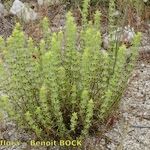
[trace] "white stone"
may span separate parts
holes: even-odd
[[[15,15],[17,15],[18,13],[22,13],[20,12],[24,9],[25,5],[24,3],[19,0],[15,0],[10,10],[10,14],[11,13]]]
[[[31,20],[36,20],[38,17],[37,13],[33,12],[35,11],[30,8],[26,7],[25,6],[21,13],[21,16],[25,22],[29,22]]]
[[[10,10],[10,13],[17,16],[22,19],[26,22],[28,22],[32,20],[36,20],[38,18],[38,14],[33,10],[27,6],[22,2],[19,0],[15,0]]]
[[[61,2],[61,0],[37,0],[39,6],[40,4],[40,6],[43,5],[50,5],[57,4]]]
[[[147,0],[143,0],[145,3],[149,1]]]
[[[39,6],[40,4],[40,6],[44,4],[44,0],[37,0],[38,4]]]

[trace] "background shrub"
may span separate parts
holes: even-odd
[[[67,13],[65,29],[57,33],[49,33],[50,29],[48,27],[48,20],[44,18],[42,25],[44,36],[40,43],[35,43],[31,38],[26,36],[22,30],[20,25],[17,24],[11,36],[6,41],[2,38],[0,38],[0,50],[2,54],[0,65],[0,88],[4,95],[1,99],[1,104],[15,122],[16,121],[19,126],[33,132],[41,139],[48,139],[49,137],[58,138],[74,138],[87,136],[92,129],[97,129],[99,124],[104,123],[108,116],[113,112],[115,107],[117,106],[126,87],[128,79],[130,75],[137,57],[138,53],[137,47],[140,41],[140,32],[135,35],[129,55],[127,55],[127,49],[125,45],[120,44],[118,48],[116,41],[112,41],[108,51],[101,51],[101,45],[102,41],[100,29],[100,11],[95,13],[94,22],[87,21],[87,15],[88,3],[85,1],[82,14],[83,22],[81,30],[78,28],[70,12]],[[111,3],[111,13],[113,10],[113,3]],[[112,20],[110,19],[111,24],[113,24]],[[112,26],[110,26],[111,30],[113,30]]]

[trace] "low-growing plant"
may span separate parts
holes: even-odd
[[[36,43],[22,31],[21,26],[17,23],[11,36],[6,41],[2,38],[0,38],[0,50],[1,54],[0,69],[0,89],[4,95],[1,99],[1,104],[6,112],[7,111],[12,120],[16,121],[19,126],[35,133],[38,138],[45,139],[51,137],[56,138],[74,138],[87,136],[91,131],[96,129],[100,124],[104,123],[114,110],[115,106],[117,106],[125,89],[136,59],[138,54],[138,47],[140,40],[140,33],[136,33],[130,49],[130,54],[127,55],[127,49],[125,45],[116,46],[116,41],[111,42],[111,45],[108,51],[102,51],[101,49],[102,39],[100,29],[100,12],[96,11],[93,23],[86,20],[87,14],[85,9],[85,15],[83,15],[83,27],[78,28],[72,16],[71,12],[67,12],[65,29],[57,33],[50,33],[49,30],[48,20],[44,18],[42,25],[44,36],[40,43]]]

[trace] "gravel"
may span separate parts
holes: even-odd
[[[120,106],[119,120],[114,125],[104,136],[104,138],[96,137],[91,137],[87,139],[84,148],[84,150],[130,150],[150,150],[150,39],[148,35],[143,33],[143,38],[142,47],[140,47],[141,56],[137,64],[129,83],[129,85],[122,99]],[[33,148],[29,147],[26,142],[33,137],[23,131],[18,129],[14,123],[10,121],[6,114],[4,112],[4,121],[0,121],[0,139],[9,140],[21,140],[22,144],[20,146],[16,146],[8,147],[0,146],[0,150],[47,150],[44,148]],[[9,23],[12,18],[0,18],[0,34],[6,37],[11,34],[13,23]],[[64,24],[64,18],[58,13],[54,18],[53,26],[53,30],[57,30],[56,29],[59,24],[61,29]],[[59,150],[59,148],[55,147],[50,149]]]
[[[110,140],[108,145],[103,146],[103,149],[118,150],[116,149],[127,150],[141,150],[141,149],[145,150],[149,150],[150,148],[150,63],[149,63],[141,61],[137,63],[137,66],[130,81],[129,85],[122,99],[122,101],[120,105],[120,113],[122,117],[120,119],[113,127],[112,130],[111,130],[106,133],[106,137]],[[150,56],[149,54],[149,58],[150,60]],[[105,139],[105,143],[106,145],[106,141]]]

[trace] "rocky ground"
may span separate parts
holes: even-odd
[[[122,99],[120,106],[119,119],[109,131],[107,131],[103,138],[95,137],[91,137],[86,140],[83,150],[88,150],[142,150],[140,149],[146,150],[150,150],[150,26],[143,34],[142,46],[140,48],[140,57],[137,62],[136,67],[130,80],[128,85],[129,85]],[[6,114],[4,113],[3,121],[0,120],[0,139],[9,140],[19,140],[23,143],[19,146],[14,146],[8,147],[0,146],[0,150],[47,150],[42,147],[40,148],[31,148],[26,142],[34,138],[21,130],[21,132],[14,123],[10,121]],[[51,11],[45,12],[51,18],[52,22],[53,30],[55,31],[60,28],[64,27],[64,6],[61,6],[56,9],[52,7]],[[0,17],[0,35],[6,37],[10,35],[15,21],[14,17],[10,15],[6,15],[5,17]],[[26,32],[32,33],[33,37],[39,36],[38,32],[38,26],[34,26],[30,24],[30,29],[28,23],[25,27]],[[59,150],[61,148],[54,147],[49,149]]]

